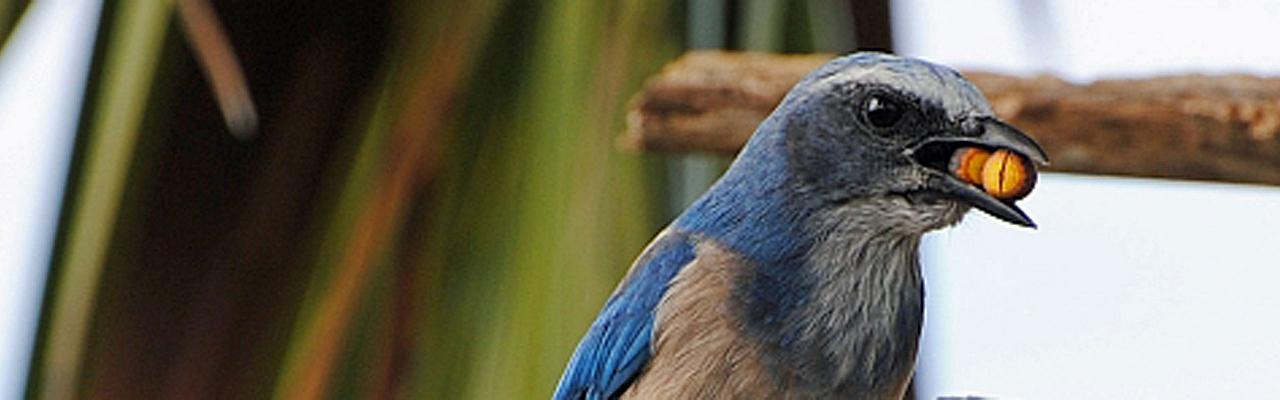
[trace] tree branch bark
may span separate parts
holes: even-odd
[[[1096,174],[1257,183],[1280,184],[1280,79],[1241,75],[1183,75],[1131,80],[1105,80],[1079,86],[1050,76],[1019,77],[966,70],[965,75],[985,93],[999,116],[1035,137],[1047,150],[1053,162],[1047,170]],[[792,86],[811,70],[830,59],[831,55],[784,55],[699,51],[686,54],[649,81],[644,90],[633,99],[628,116],[628,131],[619,139],[622,147],[636,151],[735,153]]]

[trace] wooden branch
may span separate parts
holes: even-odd
[[[1134,80],[1107,80],[1079,86],[1048,76],[1020,77],[968,71],[964,74],[984,91],[999,116],[1032,135],[1045,147],[1053,161],[1048,170],[1099,174],[1278,184],[1280,179],[1280,79],[1238,75],[1219,76],[1187,75]],[[633,100],[628,115],[628,130],[620,140],[622,147],[639,151],[735,153],[785,94],[805,73],[830,59],[830,55],[783,55],[707,52],[688,53],[650,80],[643,91]]]

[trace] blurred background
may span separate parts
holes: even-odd
[[[965,67],[1016,73],[1048,72],[1073,80],[1188,72],[1280,74],[1280,51],[1262,51],[1279,32],[1280,4],[1270,1],[1139,1],[1129,2],[885,0],[485,1],[9,0],[0,2],[0,186],[0,398],[547,398],[577,341],[629,264],[650,238],[714,180],[730,160],[712,155],[633,154],[617,149],[627,101],[649,77],[687,49],[710,48],[788,52],[892,51]],[[1271,241],[1280,237],[1280,191],[1270,187],[1048,174],[1025,207],[1044,228],[1034,233],[1002,226],[976,214],[955,230],[931,236],[924,249],[930,302],[917,396],[1065,397],[1177,397],[1206,393],[1274,395],[1280,370],[1279,324],[1264,316],[1280,302],[1265,283],[1277,279]],[[1014,247],[1001,261],[983,257],[984,243]]]

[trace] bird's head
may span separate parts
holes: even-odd
[[[993,197],[977,185],[964,181],[949,169],[952,156],[960,148],[1006,149],[1038,164],[1047,163],[1047,156],[1034,140],[994,116],[992,109],[980,91],[952,69],[924,61],[876,53],[860,53],[833,60],[810,74],[791,91],[778,110],[784,116],[787,162],[808,190],[835,204],[860,199],[888,199],[913,211],[955,215],[938,217],[943,225],[956,222],[967,206],[975,207],[997,218],[1018,225],[1034,227],[1032,220],[1009,199]]]

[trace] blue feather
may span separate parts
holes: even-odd
[[[821,206],[822,200],[799,187],[799,180],[790,167],[787,159],[786,122],[776,111],[772,116],[762,123],[740,155],[723,177],[702,197],[674,222],[675,228],[713,239],[757,265],[786,265],[802,254],[810,235],[802,225],[804,217]]]
[[[654,244],[640,257],[629,277],[611,297],[575,351],[553,397],[558,400],[579,399],[611,399],[617,397],[634,379],[648,362],[656,308],[672,279],[682,268],[694,259],[694,244],[688,234],[680,232],[668,232],[655,240]]]

